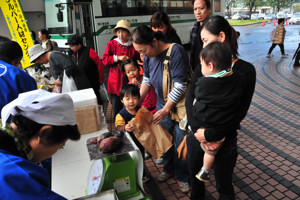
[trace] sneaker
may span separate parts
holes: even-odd
[[[280,57],[283,58],[289,57],[288,56],[288,54],[284,54]]]
[[[145,152],[145,160],[146,160],[152,157],[151,154],[150,154],[147,152]]]
[[[273,55],[271,54],[267,54],[268,59],[269,58],[273,57]]]
[[[147,183],[150,179],[150,177],[146,175],[142,177],[142,179],[143,183]]]
[[[164,172],[162,172],[162,173],[158,175],[157,179],[159,182],[163,182],[170,178],[171,176],[172,178],[172,175]]]
[[[186,193],[189,192],[189,186],[188,182],[183,182],[177,181],[178,185],[179,185],[179,189],[182,193]]]
[[[161,157],[157,159],[156,162],[158,164],[163,164],[163,158]]]
[[[205,182],[209,182],[210,178],[210,177],[209,173],[205,172],[202,168],[198,173],[197,175],[196,173],[196,178],[200,180],[201,181]]]

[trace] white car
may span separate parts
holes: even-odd
[[[286,12],[287,19],[290,19],[292,17],[293,13],[291,12]]]
[[[290,19],[289,22],[289,24],[295,24],[300,23],[300,12],[296,13],[294,13]]]
[[[264,19],[266,15],[265,13],[262,13],[258,15],[258,19]]]
[[[231,19],[234,20],[241,20],[242,19],[242,15],[236,13],[236,14],[233,15]]]
[[[285,13],[280,12],[276,14],[276,18],[278,19],[282,18],[286,19],[287,17]]]
[[[268,13],[265,17],[264,19],[267,20],[272,20],[276,18],[274,14],[270,13]]]
[[[254,20],[258,20],[259,18],[259,14],[255,13],[251,14],[251,19]]]

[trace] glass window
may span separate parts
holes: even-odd
[[[221,0],[214,0],[214,12],[221,12]]]
[[[169,14],[186,13],[193,13],[193,9],[192,2],[189,0],[176,0],[172,1],[168,0],[103,0],[101,1],[103,17],[124,16],[148,15],[152,15],[155,11],[161,10],[165,11]]]

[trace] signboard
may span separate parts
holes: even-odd
[[[30,32],[21,7],[19,0],[0,0],[0,6],[2,10],[4,17],[6,21],[11,34],[13,40],[17,42],[21,47],[23,51],[23,57],[21,61],[23,68],[29,67],[31,65],[29,56],[28,51],[29,48],[34,45]]]

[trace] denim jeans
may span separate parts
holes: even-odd
[[[179,124],[175,121],[170,119],[168,115],[167,117],[163,119],[160,123],[173,137],[173,145],[163,156],[163,163],[164,165],[163,170],[165,173],[172,174],[175,172],[175,179],[181,182],[188,182],[189,178],[188,168],[187,163],[187,161],[185,161],[178,159],[177,147],[179,146],[183,138],[187,133],[187,131],[184,131],[179,128]],[[163,109],[163,105],[158,102],[157,105],[157,110]],[[174,129],[176,129],[176,133],[174,138]],[[175,143],[175,148],[174,145],[174,141]]]
[[[215,158],[213,166],[214,170],[214,174],[216,181],[216,187],[219,194],[219,200],[235,200],[234,189],[232,183],[232,178],[233,170],[235,166],[238,154],[237,151],[237,139],[233,138],[230,140],[225,140],[222,146],[218,152]],[[200,142],[196,138],[193,133],[189,131],[187,135],[188,164],[189,168],[189,172],[191,176],[191,187],[192,187],[190,199],[193,200],[205,200],[205,187],[204,182],[200,181],[195,176],[200,170],[203,165],[203,160],[204,152],[200,146]]]

